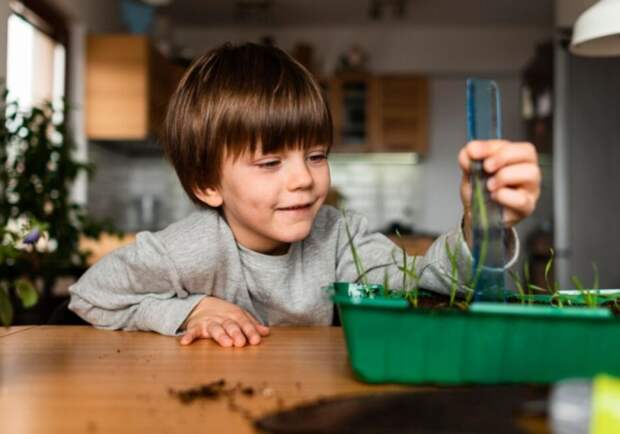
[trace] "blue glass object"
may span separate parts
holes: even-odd
[[[154,7],[149,5],[131,0],[121,0],[121,9],[122,19],[125,25],[127,26],[130,33],[137,34],[144,34],[148,32],[154,17]]]
[[[502,207],[491,199],[489,192],[486,186],[489,175],[483,170],[482,160],[472,161],[470,180],[472,187],[472,201],[471,206],[472,214],[473,268],[474,300],[505,300],[506,291],[504,227],[502,216]],[[467,118],[468,140],[489,140],[501,138],[501,124],[500,93],[497,84],[493,80],[467,79]]]

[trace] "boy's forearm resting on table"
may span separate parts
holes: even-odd
[[[197,304],[204,298],[206,294],[189,294],[180,283],[173,265],[167,257],[162,245],[151,233],[140,234],[135,244],[120,249],[103,258],[86,272],[79,281],[70,287],[71,299],[69,307],[81,317],[98,328],[153,331],[166,335],[176,335],[180,326]]]

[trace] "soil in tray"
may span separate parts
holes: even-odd
[[[458,388],[442,389],[427,392],[387,393],[321,400],[265,416],[254,423],[263,432],[278,434],[283,433],[294,434],[308,433],[323,434],[347,433],[374,434],[475,434],[548,434],[545,411],[548,392],[546,387],[521,386],[498,386],[492,387]]]
[[[423,290],[417,300],[417,308],[430,309],[450,309],[449,304],[450,298],[446,295],[424,290]],[[615,303],[612,301],[608,301],[598,305],[602,308],[609,308],[614,316],[620,316],[620,303]],[[463,309],[464,303],[465,303],[463,299],[457,298],[455,301],[455,305],[454,309]],[[507,303],[516,305],[521,304],[521,300],[516,297],[508,299]],[[550,304],[539,300],[533,300],[531,304],[541,306],[549,305]],[[585,305],[581,304],[572,304],[571,307],[578,307],[589,308]],[[525,304],[529,304],[526,300]]]

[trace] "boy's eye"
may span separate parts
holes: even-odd
[[[273,168],[277,167],[280,163],[280,160],[269,160],[257,164],[258,167],[261,168]]]
[[[324,153],[314,153],[316,154],[312,154],[308,157],[311,162],[321,162],[327,159],[327,155]]]

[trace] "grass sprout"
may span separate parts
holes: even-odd
[[[389,277],[387,268],[384,268],[383,285],[383,296],[387,296],[390,294]]]
[[[366,288],[369,285],[367,277],[367,273],[364,268],[361,258],[354,243],[351,233],[346,214],[346,210],[342,209],[342,212],[344,219],[345,228],[348,240],[348,244],[351,252],[358,276],[357,281],[361,282]]]
[[[349,247],[358,276],[354,283],[362,284],[362,290],[369,294],[372,292],[367,273],[383,268],[382,296],[387,297],[398,292],[415,308],[419,307],[420,283],[423,273],[433,264],[427,263],[418,270],[417,262],[418,256],[408,256],[400,233],[396,231],[397,237],[401,240],[399,253],[396,248],[392,252],[392,262],[381,264],[365,269],[360,255],[355,245],[348,222],[345,210],[342,210]],[[544,269],[545,289],[531,282],[531,274],[528,262],[523,265],[522,275],[509,269],[508,273],[516,288],[521,304],[531,304],[536,301],[535,294],[550,294],[551,302],[561,308],[565,305],[584,304],[589,307],[597,307],[601,300],[599,294],[600,279],[598,267],[593,263],[593,282],[591,288],[587,289],[576,275],[571,276],[571,280],[581,295],[582,303],[560,292],[560,283],[552,278],[555,256],[554,250],[550,248],[550,255]],[[459,267],[462,254],[458,244],[463,242],[462,237],[458,238],[456,243],[452,248],[447,238],[444,246],[450,267],[448,272],[439,267],[437,271],[449,284],[449,298],[448,307],[466,310],[473,299],[487,251],[485,245],[489,239],[483,235],[479,259],[476,268],[469,281],[462,282]],[[402,289],[398,291],[392,290],[390,283],[390,275],[388,267],[394,267],[402,273]],[[606,301],[612,302],[615,309],[620,309],[620,297],[616,296],[609,299],[602,297]],[[485,209],[480,209],[483,229],[488,227]],[[477,202],[483,201],[478,187]],[[465,295],[459,299],[459,294]]]
[[[585,287],[579,278],[575,275],[570,276],[571,281],[582,296],[585,304],[589,307],[594,308],[598,307],[599,274],[597,265],[594,263],[592,263],[593,268],[594,278],[592,286],[590,289],[585,288]]]
[[[449,306],[451,307],[454,305],[456,296],[459,286],[459,277],[458,262],[460,254],[460,250],[456,244],[454,251],[451,250],[447,237],[445,241],[445,246],[446,252],[448,256],[450,264],[450,297]],[[460,237],[457,243],[460,241]]]
[[[522,281],[520,274],[509,269],[508,273],[517,289],[517,290],[521,304],[525,304],[526,300],[531,304],[531,298],[528,297],[525,290],[528,286],[527,282],[524,278]]]
[[[488,252],[489,236],[489,223],[488,214],[483,193],[483,187],[481,178],[476,177],[474,180],[474,187],[473,191],[474,199],[472,209],[473,207],[473,215],[477,217],[477,221],[480,225],[482,230],[482,239],[480,243],[480,248],[477,259],[475,257],[476,266],[473,274],[472,285],[474,289],[476,289],[483,270],[484,263],[486,262]]]

